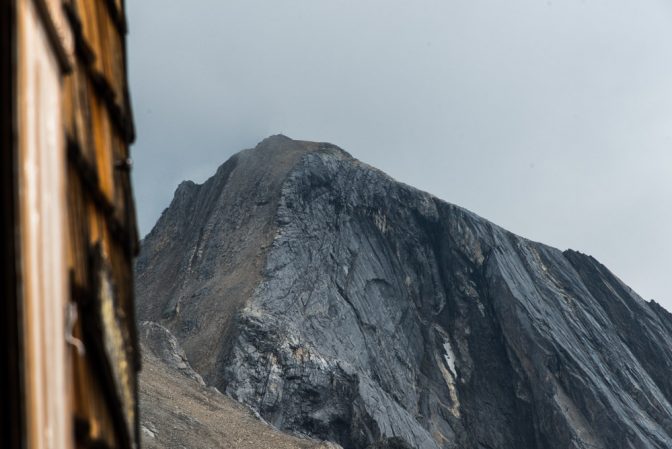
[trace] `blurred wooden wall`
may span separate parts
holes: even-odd
[[[9,330],[6,339],[16,339],[14,357],[9,352],[3,356],[16,367],[14,404],[3,409],[17,425],[8,427],[2,440],[9,441],[14,427],[14,445],[35,449],[102,448],[132,448],[138,446],[137,375],[139,368],[134,316],[132,264],[139,247],[130,177],[129,146],[135,137],[128,92],[125,39],[127,29],[122,0],[2,0],[2,9],[8,37],[3,44],[3,61],[13,61],[10,71],[3,72],[13,104],[2,117],[7,139],[3,139],[3,159],[9,179],[3,186],[3,197],[12,203],[3,220],[3,233],[15,244],[3,246],[3,278],[14,287],[3,292],[3,312],[16,315],[16,330]]]

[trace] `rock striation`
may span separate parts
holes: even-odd
[[[519,237],[470,212],[394,180],[331,144],[298,141],[275,135],[227,160],[202,186],[185,181],[145,241],[136,269],[138,317],[169,329],[184,349],[188,362],[207,383],[245,403],[275,427],[342,444],[343,448],[389,447],[485,449],[664,449],[672,446],[672,316],[656,303],[643,300],[594,258],[577,252],[560,250]]]

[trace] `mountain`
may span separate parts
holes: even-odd
[[[654,301],[647,303],[595,259],[578,252],[560,250],[519,237],[470,212],[394,180],[331,144],[299,141],[275,135],[227,160],[205,184],[181,183],[171,203],[145,240],[136,266],[138,316],[167,328],[183,348],[190,365],[209,384],[249,406],[275,427],[338,443],[345,448],[390,447],[485,449],[660,449],[672,447],[672,316]]]
[[[285,434],[263,422],[249,409],[211,387],[206,387],[199,375],[192,370],[179,344],[169,331],[157,323],[145,322],[140,324],[142,339],[143,367],[140,378],[140,406],[142,447],[148,449],[339,449],[337,446]]]

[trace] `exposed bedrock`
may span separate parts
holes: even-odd
[[[244,402],[275,426],[336,442],[346,448],[387,447],[486,449],[532,448],[537,449],[662,449],[672,447],[672,316],[654,302],[645,302],[596,260],[573,250],[564,252],[517,236],[468,211],[396,181],[332,145],[303,142],[276,135],[228,160],[205,184],[182,183],[170,206],[145,240],[137,268],[138,318],[159,322],[176,336],[191,365],[208,383]]]

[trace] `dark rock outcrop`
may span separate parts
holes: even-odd
[[[655,303],[644,301],[592,257],[572,251],[564,252],[517,236],[461,208],[397,182],[332,145],[296,141],[277,135],[229,159],[205,184],[182,183],[172,202],[146,240],[136,269],[139,319],[158,321],[176,336],[193,367],[208,383],[246,403],[274,426],[337,442],[346,448],[405,443],[415,448],[510,449],[660,449],[672,447],[672,316]]]
[[[142,347],[142,369],[139,380],[140,398],[140,430],[143,449],[342,449],[330,442],[320,442],[309,438],[285,434],[264,422],[248,408],[213,388],[204,386],[200,377],[191,370],[178,343],[168,330],[155,323],[144,322],[140,324]]]

